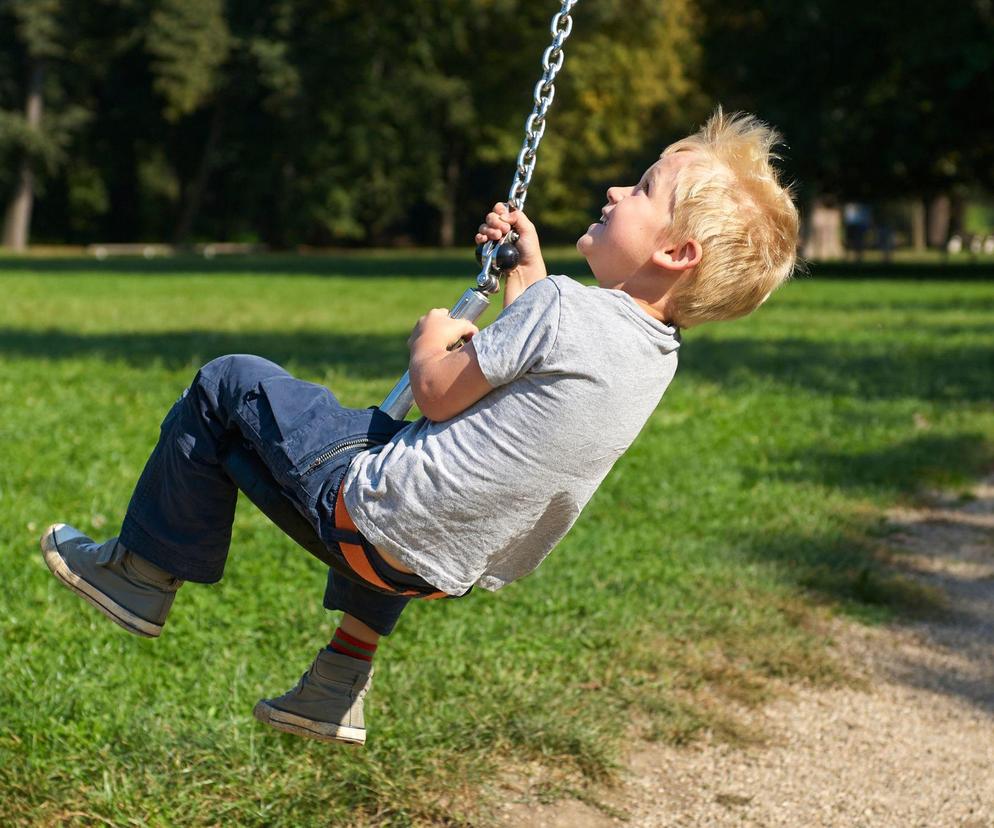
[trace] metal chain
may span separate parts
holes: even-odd
[[[554,82],[563,65],[565,56],[563,45],[572,32],[573,22],[570,12],[579,0],[562,0],[560,11],[553,17],[550,28],[553,40],[542,56],[543,75],[534,87],[534,107],[525,124],[525,139],[516,161],[516,171],[508,197],[508,204],[513,210],[523,208],[536,163],[538,148],[546,128],[546,118],[555,96]],[[500,273],[493,262],[500,243],[488,242],[483,249],[482,268],[477,277],[478,288],[488,294],[496,293],[499,288]],[[517,234],[512,231],[502,242],[509,239],[512,243],[517,240]]]
[[[571,34],[573,23],[570,13],[579,0],[563,0],[560,11],[553,17],[550,28],[553,39],[551,44],[544,52],[542,62],[544,73],[534,88],[534,108],[525,125],[525,140],[517,159],[516,172],[508,197],[508,203],[514,209],[522,209],[535,167],[538,148],[546,128],[546,117],[555,96],[554,81],[564,62],[563,45]]]
[[[542,62],[544,73],[534,89],[535,106],[525,125],[526,138],[517,159],[516,172],[507,201],[514,210],[523,207],[536,162],[538,148],[546,127],[546,117],[555,96],[554,81],[564,62],[563,45],[571,33],[573,23],[570,13],[579,0],[562,0],[560,11],[554,17],[551,24],[552,42],[543,55]],[[463,296],[450,312],[451,318],[477,320],[491,300],[487,297],[499,290],[501,273],[494,262],[501,243],[508,240],[517,241],[517,234],[512,231],[501,242],[487,241],[482,250],[482,268],[477,277],[477,289],[466,289]],[[380,409],[396,419],[405,419],[414,402],[409,373],[405,373],[381,405]]]

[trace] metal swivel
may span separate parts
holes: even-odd
[[[506,242],[498,246],[497,250],[492,260],[492,264],[499,272],[504,273],[510,271],[517,267],[520,261],[520,254],[516,246],[510,242]],[[483,266],[483,251],[486,244],[479,244],[476,249],[476,257],[479,265]]]

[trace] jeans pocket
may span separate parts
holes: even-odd
[[[405,423],[396,421],[374,408],[364,409],[343,408],[328,388],[286,376],[263,379],[259,384],[260,397],[256,402],[261,450],[270,463],[271,470],[285,482],[299,484],[300,480],[338,457],[388,440]]]

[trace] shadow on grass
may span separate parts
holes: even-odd
[[[913,347],[902,347],[884,342],[877,344],[814,341],[797,338],[770,341],[744,338],[726,339],[690,339],[681,351],[681,372],[727,386],[759,386],[770,380],[822,394],[877,400],[916,398],[925,400],[986,401],[994,399],[994,356],[990,347],[982,345],[943,347],[940,334],[926,335]]]
[[[944,547],[940,536],[935,537],[936,544],[927,551],[931,561],[947,560],[946,564],[929,563],[924,573],[905,563],[899,555],[892,558],[893,546],[872,543],[873,527],[868,525],[834,537],[795,535],[755,538],[745,543],[745,553],[753,559],[777,562],[783,577],[820,599],[843,607],[847,612],[865,620],[883,620],[912,628],[923,649],[879,654],[893,679],[909,686],[945,695],[994,715],[994,664],[989,657],[994,637],[994,588],[988,571],[962,570],[962,550]],[[988,529],[984,538],[979,531],[974,541],[991,550],[991,533]]]
[[[945,694],[994,714],[994,671],[989,660],[976,658],[978,652],[989,652],[994,624],[994,604],[988,597],[994,593],[988,567],[962,569],[963,550],[993,550],[994,531],[967,523],[956,530],[974,534],[967,544],[952,531],[936,531],[917,551],[933,561],[948,560],[951,568],[917,570],[901,556],[901,545],[891,524],[882,524],[877,514],[854,515],[835,531],[817,533],[756,534],[740,538],[739,547],[749,559],[773,563],[782,579],[859,617],[917,624],[915,629],[964,664],[975,664],[975,669],[949,672],[929,657],[901,655],[895,678],[907,685]],[[875,451],[835,452],[816,449],[788,458],[788,477],[833,487],[872,489],[892,494],[922,494],[925,487],[950,486],[973,480],[994,468],[994,447],[979,433],[966,432],[952,435],[921,435]]]
[[[933,294],[909,297],[904,295],[897,299],[893,294],[878,298],[856,298],[841,292],[826,299],[823,295],[810,297],[806,294],[795,292],[777,297],[781,311],[790,312],[805,311],[823,314],[840,314],[844,312],[861,314],[900,311],[921,315],[926,325],[934,314],[946,312],[974,313],[994,310],[994,296],[953,296],[947,299],[936,299]],[[965,322],[952,325],[943,324],[940,331],[944,335],[974,331],[990,333],[991,323],[977,322]],[[896,324],[908,325],[904,319]],[[934,281],[932,285],[941,283]]]
[[[810,276],[816,278],[851,279],[891,279],[928,280],[937,279],[960,280],[987,280],[994,279],[994,260],[988,259],[969,262],[871,262],[817,262],[809,263]]]
[[[925,342],[914,348],[889,348],[883,343],[871,347],[797,339],[767,341],[741,338],[716,340],[704,338],[691,340],[682,351],[681,376],[698,377],[732,389],[743,387],[761,388],[771,382],[830,396],[848,396],[866,400],[918,399],[928,401],[983,402],[994,400],[994,372],[990,347],[976,345],[942,349],[938,343]],[[88,355],[138,365],[159,362],[169,367],[180,367],[228,353],[256,353],[280,363],[291,361],[308,370],[323,370],[330,366],[354,376],[375,379],[405,371],[408,359],[403,335],[299,331],[278,332],[219,332],[206,329],[155,333],[118,333],[78,334],[63,330],[42,331],[0,327],[0,355],[42,359],[70,359]]]
[[[817,482],[834,488],[851,489],[874,489],[907,494],[921,493],[922,489],[956,485],[974,479],[994,464],[994,450],[980,433],[967,432],[955,434],[925,434],[873,451],[839,452],[816,448],[790,456],[786,462],[787,471],[780,474],[781,478]]]
[[[232,353],[249,353],[263,356],[279,364],[293,363],[299,371],[320,372],[332,368],[348,376],[364,379],[397,378],[406,370],[409,356],[403,334],[343,334],[304,332],[282,333],[254,332],[220,332],[208,330],[173,331],[160,333],[78,334],[60,330],[42,331],[0,328],[0,356],[45,360],[74,360],[83,357],[95,357],[108,361],[121,361],[137,367],[159,364],[171,369],[201,365],[216,357]]]
[[[748,557],[774,563],[785,580],[818,596],[821,600],[843,605],[858,615],[863,615],[865,609],[884,608],[907,618],[917,618],[937,613],[944,609],[944,603],[933,591],[925,589],[890,568],[876,556],[874,546],[869,538],[873,533],[873,527],[868,524],[834,536],[808,535],[800,533],[757,536],[743,540],[742,548]]]

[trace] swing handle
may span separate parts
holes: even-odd
[[[516,268],[520,260],[520,254],[515,244],[519,237],[516,231],[512,230],[498,242],[494,241],[488,241],[476,246],[476,256],[481,269],[477,277],[477,285],[479,289],[488,294],[496,293],[500,288],[500,278]]]
[[[477,288],[468,288],[450,311],[449,316],[454,319],[463,319],[474,322],[484,313],[490,303],[489,296],[499,290],[500,276],[517,266],[521,256],[514,244],[519,236],[513,230],[499,242],[488,242],[477,246],[477,256],[481,269],[477,277]],[[414,404],[413,393],[410,388],[409,370],[401,378],[379,408],[394,419],[404,419]],[[463,346],[467,340],[462,339],[447,347],[449,352]]]
[[[395,419],[401,420],[405,418],[414,404],[414,396],[410,386],[410,374],[406,371],[379,407],[383,412]],[[471,288],[466,290],[460,299],[450,311],[449,316],[455,319],[463,319],[474,322],[481,316],[490,304],[489,295],[479,288]],[[458,347],[460,343],[456,343],[453,347]]]

